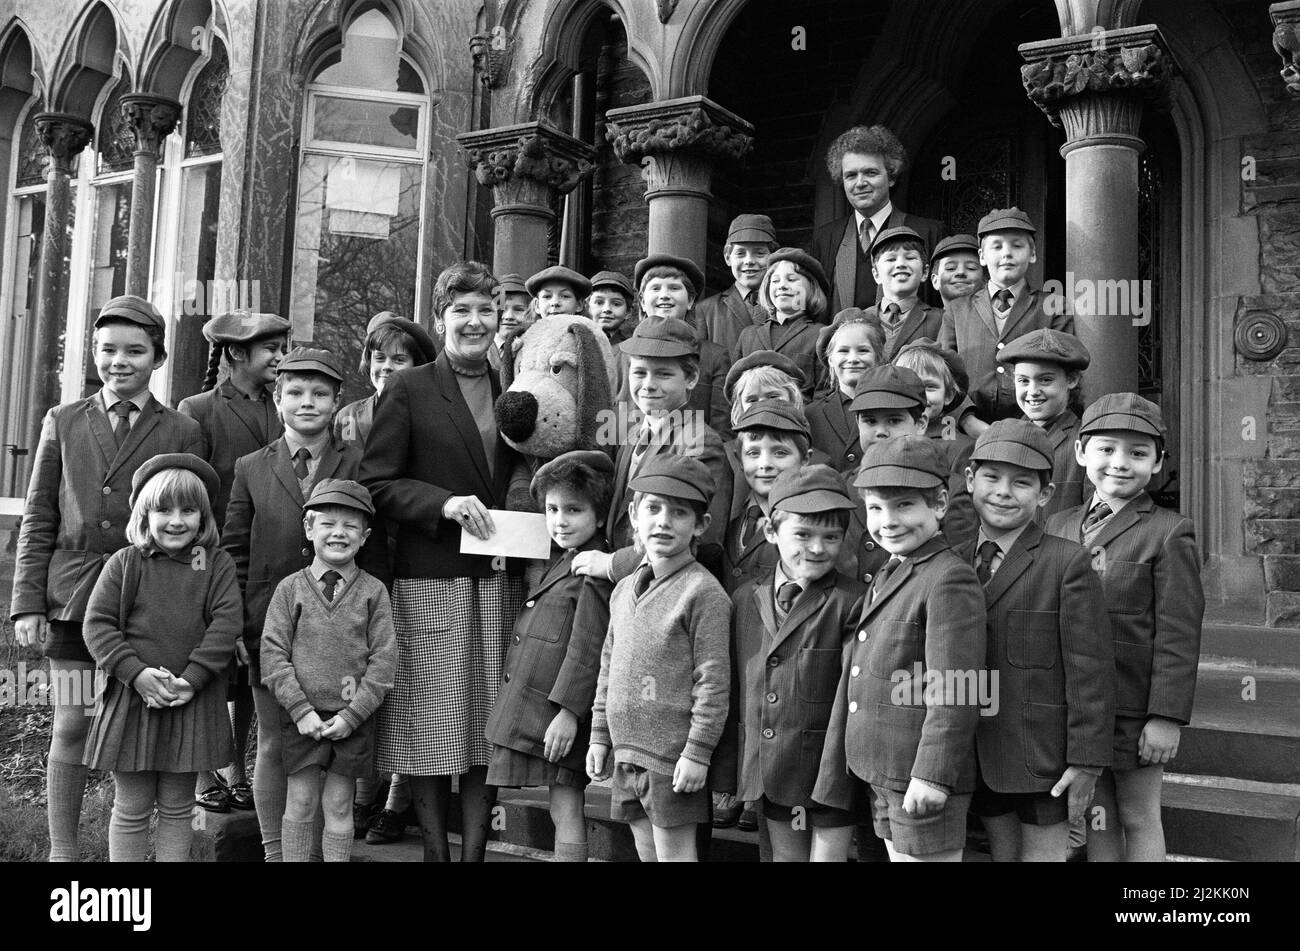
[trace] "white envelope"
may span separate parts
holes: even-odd
[[[462,554],[470,554],[492,556],[503,555],[508,557],[546,559],[550,556],[551,539],[547,530],[545,516],[541,514],[498,510],[489,510],[496,530],[486,541],[476,538],[468,531],[462,529],[460,550]]]

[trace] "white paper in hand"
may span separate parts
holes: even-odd
[[[490,515],[495,525],[495,532],[485,540],[478,539],[468,531],[462,530],[460,552],[464,554],[495,556],[499,555],[517,558],[547,559],[550,554],[551,540],[547,530],[545,516],[541,514],[498,510],[490,510]]]

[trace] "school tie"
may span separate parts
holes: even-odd
[[[739,537],[739,551],[743,554],[751,544],[756,533],[758,525],[762,517],[762,509],[756,505],[752,505],[747,508]]]
[[[886,583],[891,574],[902,564],[902,559],[896,556],[892,556],[875,576],[874,583],[871,593],[871,601],[873,602]]]
[[[884,312],[884,321],[890,330],[896,329],[901,317],[901,309],[896,302],[889,302],[886,306]]]
[[[1013,295],[1011,291],[1007,288],[1003,288],[994,293],[994,307],[1000,317],[1005,317],[1011,308]]]
[[[874,236],[874,224],[871,219],[864,219],[859,229],[859,234],[860,244],[864,253],[870,255],[871,242]]]
[[[789,614],[802,589],[796,582],[785,582],[778,588],[776,596],[776,606],[783,617]]]
[[[130,414],[135,407],[130,401],[122,400],[115,403],[112,407],[112,411],[118,418],[113,432],[116,444],[119,449],[126,440],[130,430]]]
[[[978,562],[976,566],[977,575],[982,585],[987,585],[993,575],[993,561],[999,553],[999,546],[991,540],[987,540],[978,547]]]
[[[331,569],[324,573],[321,580],[324,586],[324,594],[327,601],[332,602],[334,598],[336,586],[343,576],[340,573]]]
[[[293,470],[297,479],[301,482],[306,480],[309,474],[308,465],[308,461],[311,457],[310,451],[304,447],[295,452],[293,458]]]
[[[751,308],[757,308],[759,305],[758,290],[752,290],[745,296],[745,303]]]
[[[1098,502],[1088,513],[1082,525],[1082,531],[1086,534],[1093,530],[1098,524],[1106,519],[1112,514],[1112,510],[1106,502]]]
[[[633,591],[635,598],[640,599],[646,592],[651,585],[654,579],[653,570],[649,564],[643,564],[637,570],[633,585]]]

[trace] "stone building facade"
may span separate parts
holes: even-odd
[[[822,163],[827,144],[850,124],[882,122],[898,132],[914,161],[893,191],[899,205],[967,231],[988,207],[1019,204],[1044,225],[1033,280],[1131,288],[1142,297],[1081,308],[1075,319],[1095,358],[1088,394],[1137,388],[1162,404],[1172,425],[1170,470],[1159,497],[1197,520],[1209,609],[1206,654],[1300,667],[1300,3],[1251,0],[806,0],[66,0],[0,0],[0,138],[3,332],[0,336],[0,495],[21,496],[41,412],[95,384],[85,360],[91,320],[105,299],[126,290],[148,294],[169,318],[169,358],[155,392],[171,405],[199,388],[208,355],[198,329],[209,314],[238,303],[289,315],[296,339],[329,346],[355,365],[368,315],[389,308],[430,324],[432,279],[446,263],[471,255],[524,275],[556,260],[587,271],[630,268],[647,250],[687,254],[705,266],[713,290],[726,286],[720,251],[728,219],[740,210],[770,212],[785,244],[803,244],[815,226],[844,212],[844,198]]]

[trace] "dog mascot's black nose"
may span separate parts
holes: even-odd
[[[515,443],[525,442],[534,433],[539,407],[536,397],[531,392],[515,391],[508,391],[499,397],[496,403],[495,410],[499,430],[504,437]]]

